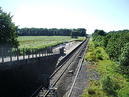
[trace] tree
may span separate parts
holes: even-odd
[[[73,30],[71,34],[72,34],[71,37],[74,38],[78,38],[78,31],[74,30]]]
[[[129,43],[125,43],[127,44],[123,47],[122,52],[119,59],[121,65],[124,66],[129,66]]]
[[[18,45],[17,36],[18,38],[17,33],[17,28],[19,27],[15,26],[15,25],[12,21],[12,15],[11,17],[10,13],[7,13],[2,10],[0,6],[0,46],[3,47],[3,46],[6,47],[17,47]]]
[[[96,29],[93,34],[93,36],[97,36],[98,35],[103,36],[107,35],[105,34],[107,33],[102,30],[98,30]]]

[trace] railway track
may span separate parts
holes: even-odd
[[[52,90],[53,92],[55,88],[54,88],[55,86],[67,70],[74,61],[78,58],[79,58],[79,63],[80,63],[77,68],[78,68],[77,73],[77,75],[76,74],[75,79],[73,83],[69,93],[68,96],[69,97],[70,97],[72,90],[73,87],[76,81],[76,78],[77,76],[80,69],[79,69],[81,66],[81,64],[83,61],[84,54],[87,42],[88,42],[88,38],[87,40],[83,41],[77,48],[72,51],[72,53],[67,56],[69,58],[65,59],[65,61],[63,63],[59,64],[59,65],[55,71],[50,77],[49,80],[50,78],[50,86],[48,90],[44,89],[41,85],[30,97],[57,97],[55,96],[51,96],[53,95],[52,92]]]
[[[73,97],[72,94],[75,84],[77,79],[82,66],[84,60],[84,56],[87,48],[86,47],[84,48],[83,49],[84,52],[80,52],[83,54],[80,54],[81,58],[80,57],[79,63],[77,69],[77,71],[74,78],[73,82],[69,91],[67,95],[67,97],[71,97],[72,96]],[[75,88],[76,88],[76,87],[75,86]]]

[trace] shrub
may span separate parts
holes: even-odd
[[[119,58],[119,61],[122,66],[129,66],[129,43],[128,43],[123,47],[122,52]]]
[[[121,89],[118,93],[118,97],[129,97],[129,83],[127,86]]]
[[[115,81],[111,80],[113,79],[108,76],[107,76],[103,78],[102,83],[102,87],[106,94],[109,96],[117,97],[117,91],[119,88],[119,86]]]
[[[84,90],[84,92],[81,97],[108,97],[106,95],[102,90],[100,82],[95,80],[90,80],[89,83],[89,87]]]

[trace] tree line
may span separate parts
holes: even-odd
[[[105,48],[105,49],[109,56],[111,60],[116,61],[118,63],[119,63],[120,70],[119,71],[124,74],[128,76],[129,79],[129,30],[123,30],[115,31],[111,31],[107,33],[102,30],[94,30],[96,31],[92,34],[93,40],[95,44],[95,46],[100,46],[104,48]]]
[[[82,28],[72,29],[61,29],[53,28],[49,29],[45,28],[20,28],[22,29],[18,29],[18,35],[21,36],[73,36],[71,35],[76,36],[86,36],[86,29]]]

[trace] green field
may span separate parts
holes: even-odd
[[[43,48],[56,45],[61,43],[77,40],[83,40],[84,38],[85,37],[80,37],[76,39],[74,38],[69,37],[71,36],[19,36],[18,39],[20,46],[19,44],[19,48],[29,48],[27,49],[36,48]]]

